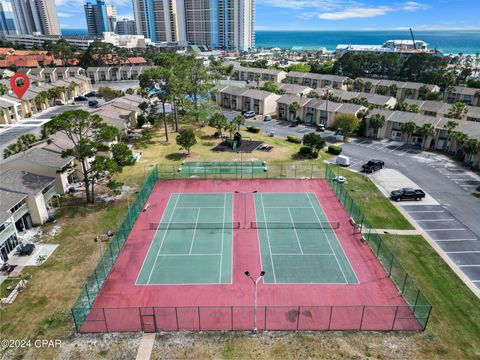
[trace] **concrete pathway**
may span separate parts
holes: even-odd
[[[383,234],[387,233],[393,235],[421,235],[424,234],[420,231],[415,229],[413,230],[405,230],[385,229],[372,229],[378,234]]]
[[[136,358],[136,360],[149,360],[152,352],[155,339],[155,333],[144,333],[141,339]]]

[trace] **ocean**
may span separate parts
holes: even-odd
[[[410,40],[410,31],[259,31],[255,33],[256,48],[261,48],[265,47],[270,48],[277,47],[285,49],[290,49],[293,47],[301,47],[304,49],[321,49],[325,48],[331,51],[335,49],[338,44],[382,45],[386,40],[403,39]],[[430,49],[438,49],[442,51],[446,54],[456,54],[461,53],[474,55],[480,52],[480,31],[414,31],[415,40],[422,40],[428,43]],[[62,35],[88,35],[87,29],[62,29]]]
[[[375,45],[381,45],[388,40],[411,40],[410,31],[255,31],[255,43],[257,48],[269,48],[278,47],[284,49],[290,49],[293,47],[301,47],[304,49],[321,49],[325,48],[330,51],[334,50],[338,44]],[[428,43],[430,49],[438,49],[442,51],[446,54],[456,54],[461,53],[474,55],[480,52],[480,31],[414,31],[415,39],[424,41]]]

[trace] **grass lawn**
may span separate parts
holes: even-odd
[[[429,323],[425,332],[415,335],[421,345],[420,354],[421,358],[469,359],[480,359],[480,301],[458,277],[432,248],[422,236],[399,236],[399,240],[396,255],[406,270],[415,280],[417,284],[433,305],[433,308]],[[396,236],[388,235],[384,237],[392,248]]]
[[[332,171],[347,178],[347,182],[343,185],[346,190],[362,190],[364,193],[351,191],[350,195],[359,206],[362,207],[363,197],[365,195],[365,212],[367,221],[375,228],[380,229],[396,229],[407,230],[414,229],[412,225],[401,214],[388,198],[387,199],[369,179],[366,175],[359,173],[353,172],[337,166],[331,166]]]
[[[280,359],[316,358],[441,359],[478,359],[480,355],[480,302],[440,258],[421,236],[404,236],[396,254],[433,305],[433,313],[426,331],[421,333],[380,333],[376,332],[348,333],[266,333],[253,337],[245,333],[171,333],[157,337],[154,358]],[[60,356],[67,359],[114,359],[123,358],[118,354],[130,354],[138,345],[138,335],[76,335],[70,310],[85,280],[97,263],[99,256],[98,244],[93,241],[96,235],[117,229],[126,212],[126,200],[118,200],[114,203],[86,205],[83,199],[62,199],[62,207],[59,211],[56,225],[61,225],[61,231],[44,242],[60,244],[53,255],[41,266],[26,268],[32,277],[25,290],[19,295],[14,303],[0,310],[0,332],[4,338],[19,339],[63,339],[63,349],[19,349],[14,353],[0,353],[0,358],[15,359],[27,358],[52,359]],[[135,150],[143,153],[140,162],[123,170],[115,179],[129,186],[141,186],[144,179],[144,166],[160,163],[179,164],[185,157],[175,143],[175,133],[171,134],[170,144],[166,145],[159,131],[155,129],[152,136],[142,141]],[[366,195],[366,217],[376,228],[407,229],[412,228],[396,209],[365,176],[342,169],[340,173],[348,178],[347,189],[363,189]],[[251,138],[263,140],[276,147],[272,153],[257,152],[244,156],[243,160],[264,160],[270,163],[293,160],[300,146],[277,138],[271,138],[258,134],[251,134]],[[188,160],[241,160],[238,153],[213,153],[208,150],[219,140],[210,137],[214,129],[206,128],[197,131],[197,142]],[[356,200],[360,200],[360,193],[350,193]],[[43,228],[46,234],[53,224],[47,224]],[[306,162],[321,163],[320,159]]]

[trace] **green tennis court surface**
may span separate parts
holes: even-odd
[[[184,162],[178,170],[179,173],[184,174],[233,174],[258,174],[265,173],[268,169],[265,162],[259,161],[253,161],[251,162]]]
[[[266,165],[267,164],[263,161],[249,161],[239,162],[235,161],[225,162],[199,162],[187,161],[182,163],[182,165],[187,166],[197,167],[218,166],[231,166],[236,167],[234,166],[257,167],[261,167]]]
[[[231,284],[232,272],[233,198],[231,193],[209,193],[207,194],[172,194],[160,222],[150,224],[154,237],[142,267],[138,276],[136,284],[143,285],[172,284]]]
[[[313,193],[255,193],[254,197],[257,226],[261,256],[262,268],[266,273],[264,279],[264,283],[298,283],[331,283],[345,284],[358,283],[358,280],[335,234],[334,230],[339,224],[335,222],[329,222],[316,197]]]

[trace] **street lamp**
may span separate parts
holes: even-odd
[[[265,271],[262,270],[259,275],[255,280],[247,270],[245,273],[245,275],[252,280],[254,288],[254,311],[253,326],[252,333],[255,334],[259,331],[257,331],[256,322],[257,294],[257,284],[261,278],[265,275]]]
[[[243,194],[244,196],[244,228],[246,228],[247,218],[247,194],[251,193],[254,194],[258,192],[256,189],[255,191],[251,192],[246,192],[234,191],[234,193],[239,194]]]
[[[353,192],[357,192],[361,193],[362,197],[362,201],[361,212],[362,216],[361,221],[360,220],[362,231],[363,229],[364,212],[365,210],[365,193],[363,190],[359,189],[352,189],[349,191]]]

